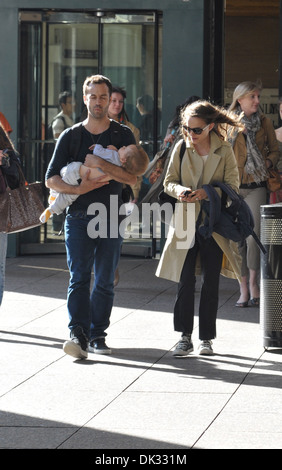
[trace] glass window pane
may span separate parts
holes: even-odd
[[[48,24],[47,29],[46,40],[48,44],[46,60],[46,77],[45,82],[47,89],[47,93],[43,93],[44,98],[47,94],[47,104],[44,111],[46,126],[45,125],[47,139],[57,138],[64,129],[85,118],[85,107],[83,101],[83,94],[82,89],[85,78],[98,72],[98,24],[81,24],[77,23],[63,24]],[[46,237],[51,240],[62,239],[61,235],[57,236],[61,231],[64,219],[63,215],[54,215],[47,223]],[[50,140],[45,145],[45,171],[52,155],[55,144]]]
[[[81,114],[84,108],[82,94],[82,86],[84,81],[87,76],[98,72],[98,24],[56,24],[48,26],[48,76],[46,82],[48,85],[48,122],[50,122],[54,116],[60,110],[58,101],[59,95],[62,91],[70,91],[75,101],[72,117],[75,122],[80,120]]]

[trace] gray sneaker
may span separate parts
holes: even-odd
[[[213,355],[214,353],[212,347],[212,341],[210,340],[202,340],[199,346],[199,354],[202,355]]]
[[[89,352],[92,352],[97,354],[101,354],[108,355],[112,353],[111,349],[107,346],[105,341],[105,337],[99,337],[101,338],[97,338],[91,341],[89,345]]]
[[[184,335],[184,333],[181,337],[181,339],[176,346],[175,350],[173,352],[173,356],[185,356],[187,355],[194,350],[193,344],[191,340],[191,335]]]
[[[88,342],[86,337],[81,327],[77,327],[72,330],[71,335],[71,339],[65,342],[63,346],[63,349],[65,353],[75,358],[80,359],[86,359],[88,356]]]

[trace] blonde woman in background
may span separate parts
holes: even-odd
[[[266,186],[267,176],[267,169],[274,167],[277,163],[279,154],[277,141],[273,125],[270,119],[260,112],[259,108],[260,96],[262,86],[260,82],[256,82],[247,81],[239,84],[235,89],[233,95],[233,100],[228,110],[235,112],[241,116],[241,121],[244,126],[244,130],[237,132],[230,138],[238,165],[240,184],[240,193],[248,204],[252,212],[255,224],[254,229],[255,233],[260,237],[260,206],[267,203],[267,191]],[[242,262],[242,267],[240,289],[240,296],[235,307],[247,307],[250,299],[251,305],[259,307],[260,293],[258,282],[258,278],[260,270],[260,250],[254,239],[250,236],[241,250]]]

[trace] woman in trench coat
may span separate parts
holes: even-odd
[[[229,184],[237,193],[239,189],[239,178],[236,160],[231,145],[225,140],[226,136],[225,128],[229,126],[240,127],[239,118],[223,109],[202,100],[187,106],[182,112],[182,129],[183,137],[186,142],[186,151],[180,164],[179,154],[182,141],[178,143],[172,153],[164,183],[164,191],[177,199],[182,204],[176,204],[176,209],[170,225],[165,246],[155,275],[178,282],[178,291],[174,309],[174,330],[182,333],[181,338],[176,347],[173,356],[185,356],[194,350],[191,338],[194,319],[194,306],[195,274],[202,274],[202,284],[199,308],[199,335],[200,341],[199,354],[213,354],[212,341],[216,335],[216,322],[220,273],[240,280],[240,257],[233,242],[213,232],[210,238],[203,238],[196,229],[196,223],[201,221],[204,216],[201,212],[201,202],[208,197],[202,185],[220,181]],[[186,191],[190,192],[187,196]]]

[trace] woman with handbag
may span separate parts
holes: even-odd
[[[260,237],[260,206],[267,203],[267,188],[268,170],[275,167],[279,157],[278,144],[273,125],[270,119],[260,112],[259,108],[260,96],[262,86],[260,82],[256,82],[247,81],[239,84],[235,89],[233,95],[233,100],[228,110],[235,112],[241,116],[241,121],[244,126],[244,130],[237,133],[230,138],[237,162],[239,172],[240,184],[240,193],[248,204],[252,212],[255,224],[254,230],[258,237]],[[253,237],[248,237],[245,244],[241,249],[242,263],[240,290],[240,296],[235,307],[247,307],[250,299],[251,305],[258,307],[260,300],[260,294],[258,280],[260,269],[260,251]]]
[[[8,184],[11,189],[18,187],[19,181],[19,175],[18,168],[19,160],[15,149],[10,139],[4,129],[0,122],[0,199],[2,194],[6,191],[6,185]],[[6,233],[0,232],[0,306],[2,302],[4,288],[5,278],[5,271],[7,247],[7,240],[8,234]],[[1,212],[0,215],[1,218]]]
[[[173,353],[174,356],[186,356],[194,349],[191,337],[193,329],[195,302],[195,274],[202,274],[202,283],[199,308],[199,335],[200,343],[199,354],[208,355],[213,354],[212,341],[216,335],[216,321],[218,305],[219,279],[221,273],[233,278],[240,279],[240,257],[233,252],[233,247],[228,239],[214,232],[210,237],[203,237],[198,229],[205,217],[202,210],[203,200],[207,199],[207,194],[202,186],[206,184],[211,184],[217,181],[229,184],[235,191],[239,191],[239,180],[237,164],[231,145],[223,139],[226,137],[225,125],[241,126],[238,118],[225,110],[215,106],[205,100],[201,100],[188,105],[182,112],[182,135],[187,147],[180,164],[180,152],[183,140],[177,143],[171,155],[164,183],[164,191],[184,204],[177,204],[178,207],[173,216],[166,242],[157,270],[156,276],[178,282],[178,291],[174,309],[174,330],[183,333]],[[182,243],[184,232],[189,233],[193,213],[196,216],[192,234],[187,243]],[[231,269],[228,273],[223,265],[223,252],[229,261]],[[181,231],[176,230],[179,225],[183,227]]]

